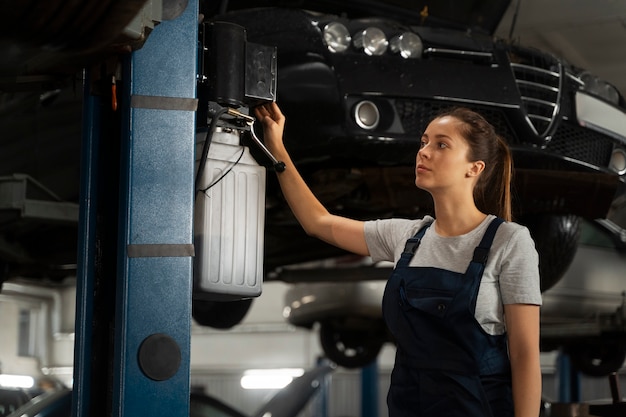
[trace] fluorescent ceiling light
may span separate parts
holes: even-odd
[[[281,389],[288,385],[293,379],[295,377],[301,376],[304,372],[304,370],[300,368],[283,368],[279,369],[252,369],[245,371],[243,376],[240,382],[243,389]]]
[[[21,388],[32,388],[34,384],[34,378],[30,376],[22,375],[18,375],[0,374],[0,386],[6,387]]]

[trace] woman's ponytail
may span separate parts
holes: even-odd
[[[481,161],[485,162],[485,168],[479,177],[474,189],[474,198],[477,208],[483,212],[496,215],[507,221],[512,221],[512,208],[511,185],[513,173],[513,164],[511,152],[506,142],[495,131],[494,127],[479,114],[467,108],[455,108],[438,116],[439,117],[450,116],[462,122],[460,130],[462,135],[468,142],[470,149],[468,156],[469,161]]]
[[[501,156],[501,175],[498,181],[497,171],[494,176],[494,178],[499,184],[496,195],[499,195],[499,204],[498,202],[499,211],[498,216],[507,221],[512,221],[512,205],[511,188],[513,173],[513,162],[511,152],[507,144],[498,134],[497,139]]]

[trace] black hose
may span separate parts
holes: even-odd
[[[511,41],[516,24],[518,15],[519,13],[521,0],[517,0],[517,2],[513,16],[513,17],[509,33],[509,40]]]
[[[205,139],[203,146],[202,155],[199,164],[195,179],[194,194],[194,200],[199,188],[200,182],[205,168],[209,150],[213,135],[217,127],[217,124],[220,118],[226,113],[228,109],[224,107],[219,109],[213,116],[208,130]]]

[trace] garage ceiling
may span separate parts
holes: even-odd
[[[63,82],[58,88],[49,88],[50,97],[45,97],[35,90],[0,92],[0,179],[10,177],[17,173],[27,174],[62,201],[78,202],[80,174],[78,160],[81,142],[81,80],[77,77]],[[626,94],[626,29],[626,0],[514,0],[495,35],[500,38],[508,38],[514,21],[513,41],[549,52],[564,58],[574,65],[584,68],[615,85],[622,94]],[[9,65],[12,51],[21,50],[2,38],[12,29],[6,24],[0,26],[0,53],[5,59],[0,62],[0,69]],[[47,253],[51,247],[59,247],[56,236],[50,234],[51,243],[43,238],[34,228],[28,243]],[[23,236],[30,231],[19,225],[5,225],[0,222],[0,227],[5,235]],[[0,251],[12,248],[12,242],[0,240]],[[59,0],[54,4],[62,4],[61,10],[67,15],[68,4]],[[39,37],[45,37],[48,32],[41,30],[30,30]],[[36,9],[53,23],[59,23],[43,10]],[[35,22],[35,13],[28,10],[27,21]],[[120,7],[129,5],[131,0],[116,0]],[[134,5],[143,5],[146,0],[132,0]],[[36,54],[30,64],[42,61]],[[99,5],[97,0],[85,4]],[[5,19],[10,15],[0,13]],[[166,3],[179,3],[175,0]]]
[[[512,23],[516,21],[513,37],[514,41],[558,55],[614,84],[622,94],[626,94],[626,0],[513,0],[496,34],[500,38],[508,38]],[[46,107],[44,100],[39,107],[40,96],[36,92],[0,95],[0,127],[3,156],[0,176],[16,173],[27,173],[43,183],[64,200],[76,201],[78,188],[78,165],[72,162],[80,142],[80,81],[60,90],[59,96],[53,97],[54,105]],[[514,20],[515,11],[519,8],[516,18]]]
[[[520,0],[520,4],[513,39],[524,45],[538,48],[564,58],[575,65],[586,69],[616,86],[622,94],[626,94],[626,20],[626,1],[620,0]],[[499,37],[508,38],[515,11],[518,6],[518,1],[513,1],[496,34]]]

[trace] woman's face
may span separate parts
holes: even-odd
[[[415,184],[420,188],[430,192],[465,190],[465,187],[473,187],[476,177],[482,169],[477,170],[476,163],[468,160],[470,148],[467,141],[460,133],[461,121],[448,115],[434,120],[426,128],[421,140],[421,145],[416,158],[416,177]]]

